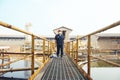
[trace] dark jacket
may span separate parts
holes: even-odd
[[[55,37],[56,43],[58,45],[63,45],[64,43],[64,36],[62,35],[57,34]]]

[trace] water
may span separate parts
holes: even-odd
[[[96,67],[92,68],[91,69],[91,76],[93,79],[94,80],[120,80],[120,68],[116,67],[99,67],[95,68]]]
[[[120,80],[120,67],[115,67],[102,61],[98,61],[96,62],[92,62],[91,65],[92,66],[91,69],[91,76],[93,79],[94,80]],[[86,64],[83,68],[87,73],[87,66]],[[113,60],[114,62],[119,63],[120,63],[120,60]]]
[[[29,71],[22,71],[12,72],[8,72],[1,76],[2,77],[16,78],[27,79],[30,77],[31,73],[30,69]],[[20,60],[20,61],[10,64],[10,68],[25,68],[30,67],[31,64],[30,61],[24,60]],[[35,63],[35,67],[38,67],[37,63],[36,65]]]
[[[115,67],[111,66],[106,63],[105,63],[102,61],[98,61],[97,63],[95,62],[92,63],[92,67],[93,65],[95,66],[91,68],[91,76],[93,79],[94,80],[120,80],[120,68],[119,67]],[[28,79],[30,77],[31,73],[30,69],[29,71],[24,71],[12,72],[8,72],[1,76],[4,77],[15,78],[19,78]],[[11,68],[21,68],[30,67],[31,64],[30,61],[24,60],[22,60],[11,64],[10,67]],[[87,71],[87,65],[86,65],[83,67],[85,71],[86,69]],[[37,63],[36,65],[35,63],[35,67],[38,67]],[[118,64],[120,61],[117,60]],[[102,65],[102,66],[99,65],[103,64]],[[12,80],[11,78],[10,80]],[[0,79],[1,80],[1,77]]]
[[[30,75],[30,71],[21,71],[17,72],[11,72],[5,73],[2,77],[15,78],[28,79]]]

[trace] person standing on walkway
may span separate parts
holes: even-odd
[[[63,56],[63,52],[64,42],[64,37],[61,30],[58,30],[58,33],[55,37],[56,44],[57,48],[57,57],[59,57],[59,54],[61,50],[61,58]]]

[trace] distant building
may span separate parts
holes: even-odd
[[[120,49],[120,34],[115,33],[117,34],[113,33],[115,34],[111,33],[104,34],[106,33],[102,34],[98,34],[97,37],[98,35],[97,44],[98,45],[100,49],[105,49],[118,50]]]
[[[62,27],[57,28],[52,31],[56,34],[58,34],[58,30],[61,30],[63,35],[65,36],[65,41],[69,41],[70,40],[70,36],[69,35],[72,31],[73,30],[66,27],[62,26]]]
[[[10,47],[10,51],[17,51],[15,52],[20,51],[21,46],[24,45],[25,37],[24,35],[0,35],[0,46],[9,46]]]
[[[120,48],[120,34],[113,34],[111,33],[107,34],[103,33],[105,34],[97,34],[92,36],[91,39],[91,45],[93,49],[102,49],[100,50],[104,49],[115,50],[119,50]],[[10,47],[10,51],[14,51],[19,52],[23,47],[31,49],[31,42],[28,43],[30,44],[26,43],[26,36],[24,35],[0,35],[0,46],[8,46]],[[38,49],[42,50],[42,40],[38,38],[36,38],[35,41],[35,49],[38,50]],[[87,38],[84,38],[79,41],[82,41],[78,44],[80,45],[79,48],[84,48],[84,45],[87,49]],[[66,38],[69,42],[69,40],[73,40],[76,39],[76,36],[68,36],[68,35],[70,32],[68,32],[68,33],[67,35],[65,34],[67,37]],[[54,36],[52,35],[50,36],[46,36],[47,39],[54,41]],[[68,31],[71,31],[71,28],[70,30],[68,29],[63,27],[59,29],[65,29],[65,30],[67,29]],[[58,31],[56,30],[60,28],[58,28],[54,30],[56,35],[57,32],[55,31]],[[47,44],[46,45],[47,47]]]

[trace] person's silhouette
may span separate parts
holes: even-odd
[[[61,58],[63,56],[63,52],[64,42],[64,37],[61,30],[58,30],[58,33],[55,37],[57,49],[57,57],[59,57],[59,54],[61,50]]]

